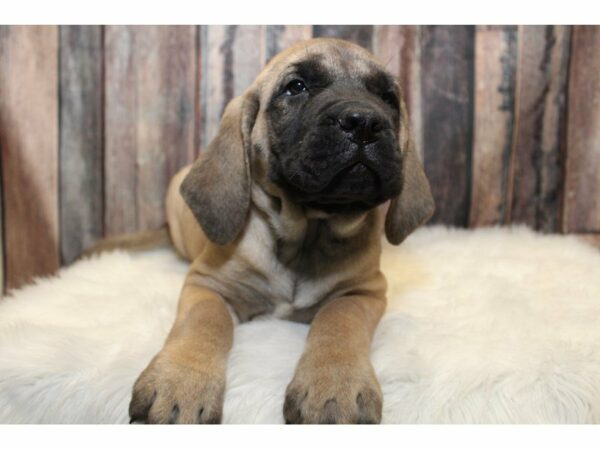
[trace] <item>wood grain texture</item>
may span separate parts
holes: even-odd
[[[0,194],[4,200],[0,214],[0,257],[0,289],[4,261],[4,283],[12,289],[37,276],[52,273],[61,262],[68,263],[100,236],[156,228],[164,223],[164,195],[169,178],[181,166],[193,160],[215,134],[227,102],[247,89],[268,59],[296,42],[315,36],[332,36],[348,39],[372,50],[391,72],[398,75],[410,115],[411,126],[438,206],[432,222],[458,226],[523,223],[546,232],[566,231],[579,234],[596,243],[600,240],[600,27],[570,26],[471,27],[467,26],[270,26],[97,27],[38,27],[0,26]]]
[[[519,26],[520,49],[518,69],[519,87],[516,117],[519,119],[516,129],[514,177],[511,213],[511,223],[522,223],[546,232],[560,231],[560,201],[564,183],[564,143],[566,127],[566,84],[569,61],[570,45],[570,26]]]
[[[329,37],[342,39],[351,41],[367,49],[372,50],[373,46],[373,26],[369,25],[315,25],[313,28],[313,37]]]
[[[473,125],[474,26],[424,26],[421,31],[421,76],[423,131],[423,149],[425,170],[429,178],[436,203],[436,211],[430,223],[444,223],[449,225],[464,226],[468,225],[468,215],[470,199],[471,169],[471,154]]]
[[[102,42],[102,30],[100,26],[60,26],[60,229],[61,263],[70,263],[87,248],[103,235],[103,155]]]
[[[412,132],[418,154],[423,158],[423,138],[422,105],[420,49],[421,33],[419,26],[402,26],[376,25],[373,31],[373,50],[375,54],[388,70],[399,77],[402,94],[407,105]]]
[[[266,63],[266,26],[239,26],[235,35],[233,46],[232,74],[233,80],[233,96],[235,97],[242,94],[254,81]]]
[[[216,133],[225,105],[225,97],[233,95],[230,88],[226,93],[224,87],[226,81],[223,77],[225,62],[224,54],[228,54],[226,59],[231,60],[231,40],[226,41],[228,26],[200,26],[201,75],[200,86],[200,106],[199,141],[201,149],[205,148]]]
[[[243,26],[231,25],[229,26],[207,26],[202,28],[202,77],[201,90],[202,104],[201,139],[202,147],[206,147],[216,134],[225,107],[230,100],[244,92],[252,83],[266,62],[266,26]]]
[[[0,146],[2,157],[3,204],[6,274],[7,288],[12,289],[29,282],[34,277],[53,273],[59,267],[58,169],[58,29],[54,26],[2,26],[0,31]]]
[[[471,202],[469,220],[472,227],[504,223],[508,222],[511,193],[512,150],[515,113],[515,98],[517,54],[517,26],[477,26],[476,33],[475,62],[475,101],[472,180]]]
[[[168,182],[177,169],[194,160],[196,64],[196,28],[192,26],[108,26],[105,33],[105,233],[112,234],[158,228],[165,223],[164,198]]]
[[[297,26],[293,25],[270,25],[266,27],[266,61],[270,60],[273,56],[299,42],[310,39],[312,36],[312,26],[306,25],[301,25]]]
[[[600,232],[600,57],[600,26],[574,26],[572,35],[571,60],[569,78],[568,103],[566,174],[563,219],[563,231],[572,232]]]
[[[3,295],[5,291],[5,267],[4,262],[5,258],[4,247],[4,226],[3,224],[4,220],[2,206],[0,200],[0,300],[2,300]],[[0,199],[2,199],[3,184],[2,175],[2,157],[0,157]],[[0,41],[2,38],[2,26],[0,26]],[[0,142],[0,155],[2,150],[1,141]]]

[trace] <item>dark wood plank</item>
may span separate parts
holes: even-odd
[[[421,78],[420,49],[420,26],[400,26],[378,25],[374,27],[373,44],[373,51],[386,68],[394,74],[399,77],[403,96],[407,106],[412,131],[418,153],[423,159],[423,142]]]
[[[472,186],[469,222],[472,227],[507,223],[508,218],[511,194],[512,155],[515,108],[515,98],[517,55],[517,39],[518,35],[516,26],[477,26],[475,54],[475,97]]]
[[[424,166],[432,186],[432,190],[436,203],[436,211],[430,223],[442,223],[459,226],[467,226],[470,195],[471,173],[471,154],[473,125],[474,26],[424,26],[421,31],[421,74]]]
[[[566,85],[570,45],[570,28],[566,26],[547,26],[519,26],[520,52],[518,70],[519,88],[517,108],[517,116],[513,194],[511,213],[511,222],[524,223],[534,228],[548,232],[560,231],[560,198],[564,183],[563,177],[564,165],[563,149],[566,118]]]
[[[0,146],[2,158],[2,168],[6,278],[7,288],[16,288],[30,281],[34,277],[53,273],[59,267],[58,226],[58,32],[57,26],[12,26],[0,28],[0,131]]]
[[[207,26],[202,28],[202,75],[201,92],[202,104],[201,143],[204,148],[216,134],[225,107],[231,99],[243,93],[252,83],[266,62],[266,26],[243,26],[231,25],[229,26]]]
[[[103,235],[103,181],[102,114],[103,110],[102,97],[102,30],[100,26],[60,26],[60,33],[60,227],[61,263],[70,263],[87,248]]]
[[[105,233],[112,234],[158,228],[165,223],[164,198],[169,180],[179,168],[194,159],[196,79],[196,27],[190,26],[108,26],[105,33]]]
[[[315,25],[313,28],[313,37],[332,37],[351,41],[372,51],[373,45],[373,26],[369,25]]]
[[[600,77],[600,26],[575,26],[573,30],[569,76],[566,171],[566,186],[563,209],[563,231],[572,232],[600,232]]]
[[[302,25],[298,26],[294,25],[270,25],[266,27],[266,59],[267,61],[280,52],[297,43],[312,38],[312,26],[306,25]]]

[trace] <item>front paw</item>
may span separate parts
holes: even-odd
[[[362,363],[338,364],[320,364],[316,362],[301,362],[292,381],[287,387],[284,405],[284,416],[286,423],[297,424],[313,423],[332,424],[375,424],[381,422],[382,408],[382,395],[380,386],[376,378],[371,365],[369,361]]]
[[[149,365],[141,374],[134,385],[132,398],[129,408],[129,414],[132,422],[159,424],[175,423],[180,424],[215,424],[221,422],[225,384],[225,370],[218,365],[192,361],[180,361],[161,351],[152,361]]]

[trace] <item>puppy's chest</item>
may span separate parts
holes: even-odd
[[[265,235],[263,241],[266,246],[254,254],[263,256],[257,260],[263,274],[268,282],[263,291],[275,306],[275,315],[284,315],[288,309],[286,305],[291,305],[295,309],[309,307],[325,299],[340,281],[342,274],[334,270],[336,263],[336,256],[333,251],[333,246],[329,239],[326,224],[310,223],[300,239],[292,241],[277,241],[272,232]]]
[[[281,318],[290,318],[298,311],[312,307],[337,294],[351,283],[344,271],[336,270],[344,256],[344,245],[332,237],[325,223],[309,223],[299,239],[287,241],[279,240],[267,221],[255,219],[251,223],[234,257],[220,271],[218,275],[228,301],[242,320],[248,320],[255,316],[269,313]]]

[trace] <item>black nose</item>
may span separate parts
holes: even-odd
[[[342,112],[338,118],[338,124],[344,131],[352,133],[351,139],[360,143],[368,143],[376,141],[378,137],[377,134],[384,128],[383,121],[376,113],[369,111],[363,111],[351,110],[349,111]]]

